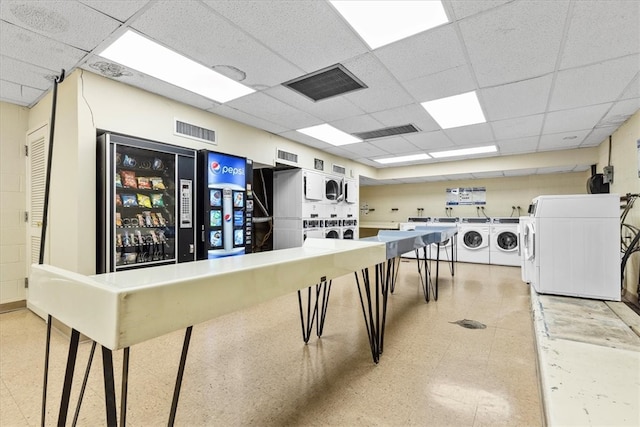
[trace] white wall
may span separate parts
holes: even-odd
[[[630,118],[612,135],[611,146],[611,163],[614,167],[614,181],[610,188],[611,192],[623,195],[629,193],[640,194],[640,184],[637,142],[640,138],[640,110]],[[624,286],[628,298],[638,302],[638,276],[640,272],[640,253],[636,253],[629,261],[626,270]],[[600,173],[603,167],[607,165],[609,160],[609,142],[608,138],[599,145],[599,159],[597,168]],[[637,200],[627,217],[625,222],[640,229],[640,200]]]
[[[0,304],[8,303],[25,299],[24,279],[26,275],[26,224],[24,220],[24,215],[26,199],[26,186],[24,146],[26,139],[28,109],[14,105],[0,102]]]

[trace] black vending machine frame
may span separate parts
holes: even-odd
[[[195,208],[197,205],[196,150],[159,142],[108,132],[99,133],[97,140],[96,191],[97,213],[96,236],[96,274],[123,270],[194,261],[197,225]],[[118,264],[116,257],[117,252],[116,197],[122,191],[116,187],[115,177],[117,166],[115,156],[117,146],[138,150],[144,150],[157,153],[163,156],[174,156],[173,175],[169,189],[154,191],[158,193],[163,192],[166,197],[170,197],[174,208],[167,229],[176,233],[168,238],[174,239],[174,255],[168,260],[153,259],[146,261],[137,261],[126,265]],[[131,193],[154,193],[150,189],[146,192],[138,189],[132,189]],[[188,200],[188,185],[190,184],[190,206],[183,201]],[[150,226],[141,230],[148,232],[155,227]]]

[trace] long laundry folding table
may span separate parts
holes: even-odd
[[[30,303],[48,315],[42,412],[43,424],[45,416],[50,337],[52,317],[72,328],[58,419],[59,426],[66,423],[80,332],[94,341],[75,416],[77,417],[96,344],[101,344],[102,350],[107,426],[117,426],[112,350],[124,350],[120,414],[120,425],[126,424],[127,382],[130,346],[181,329],[186,330],[169,417],[169,426],[174,423],[187,354],[193,325],[297,290],[303,338],[307,343],[315,321],[318,337],[322,334],[332,279],[354,272],[374,363],[378,362],[382,352],[389,287],[395,279],[395,261],[403,252],[422,248],[442,238],[441,231],[430,230],[422,232],[382,232],[378,241],[357,240],[307,239],[302,247],[224,258],[87,276],[46,265],[32,265],[30,279]],[[307,310],[303,306],[303,290],[307,288]],[[375,270],[372,280],[369,270],[372,266]]]

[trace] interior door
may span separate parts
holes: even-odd
[[[46,168],[48,147],[48,134],[49,126],[45,125],[27,134],[26,179],[27,183],[26,187],[27,205],[26,217],[28,224],[27,226],[26,247],[27,256],[25,257],[27,265],[28,272],[31,264],[40,262],[39,261],[44,203]],[[28,287],[26,293],[27,304],[30,309],[34,311],[42,317],[45,317],[44,313],[41,313],[33,307],[29,305],[28,292]],[[49,252],[48,248],[45,252],[44,264],[49,262]]]

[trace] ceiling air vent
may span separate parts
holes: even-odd
[[[175,122],[175,134],[197,140],[212,144],[217,145],[216,137],[216,133],[215,131],[187,123],[176,119]]]
[[[346,168],[342,166],[334,164],[333,163],[332,168],[333,173],[344,175],[346,174]]]
[[[367,140],[371,139],[380,138],[402,134],[415,133],[419,132],[420,130],[412,124],[405,125],[391,127],[370,131],[355,133],[351,134],[363,140]]]
[[[283,83],[283,85],[288,87],[315,101],[317,101],[339,95],[356,90],[362,89],[368,87],[358,79],[341,64],[331,66]]]
[[[293,153],[288,152],[283,150],[277,149],[277,159],[280,160],[284,160],[285,162],[298,164],[298,155]]]

